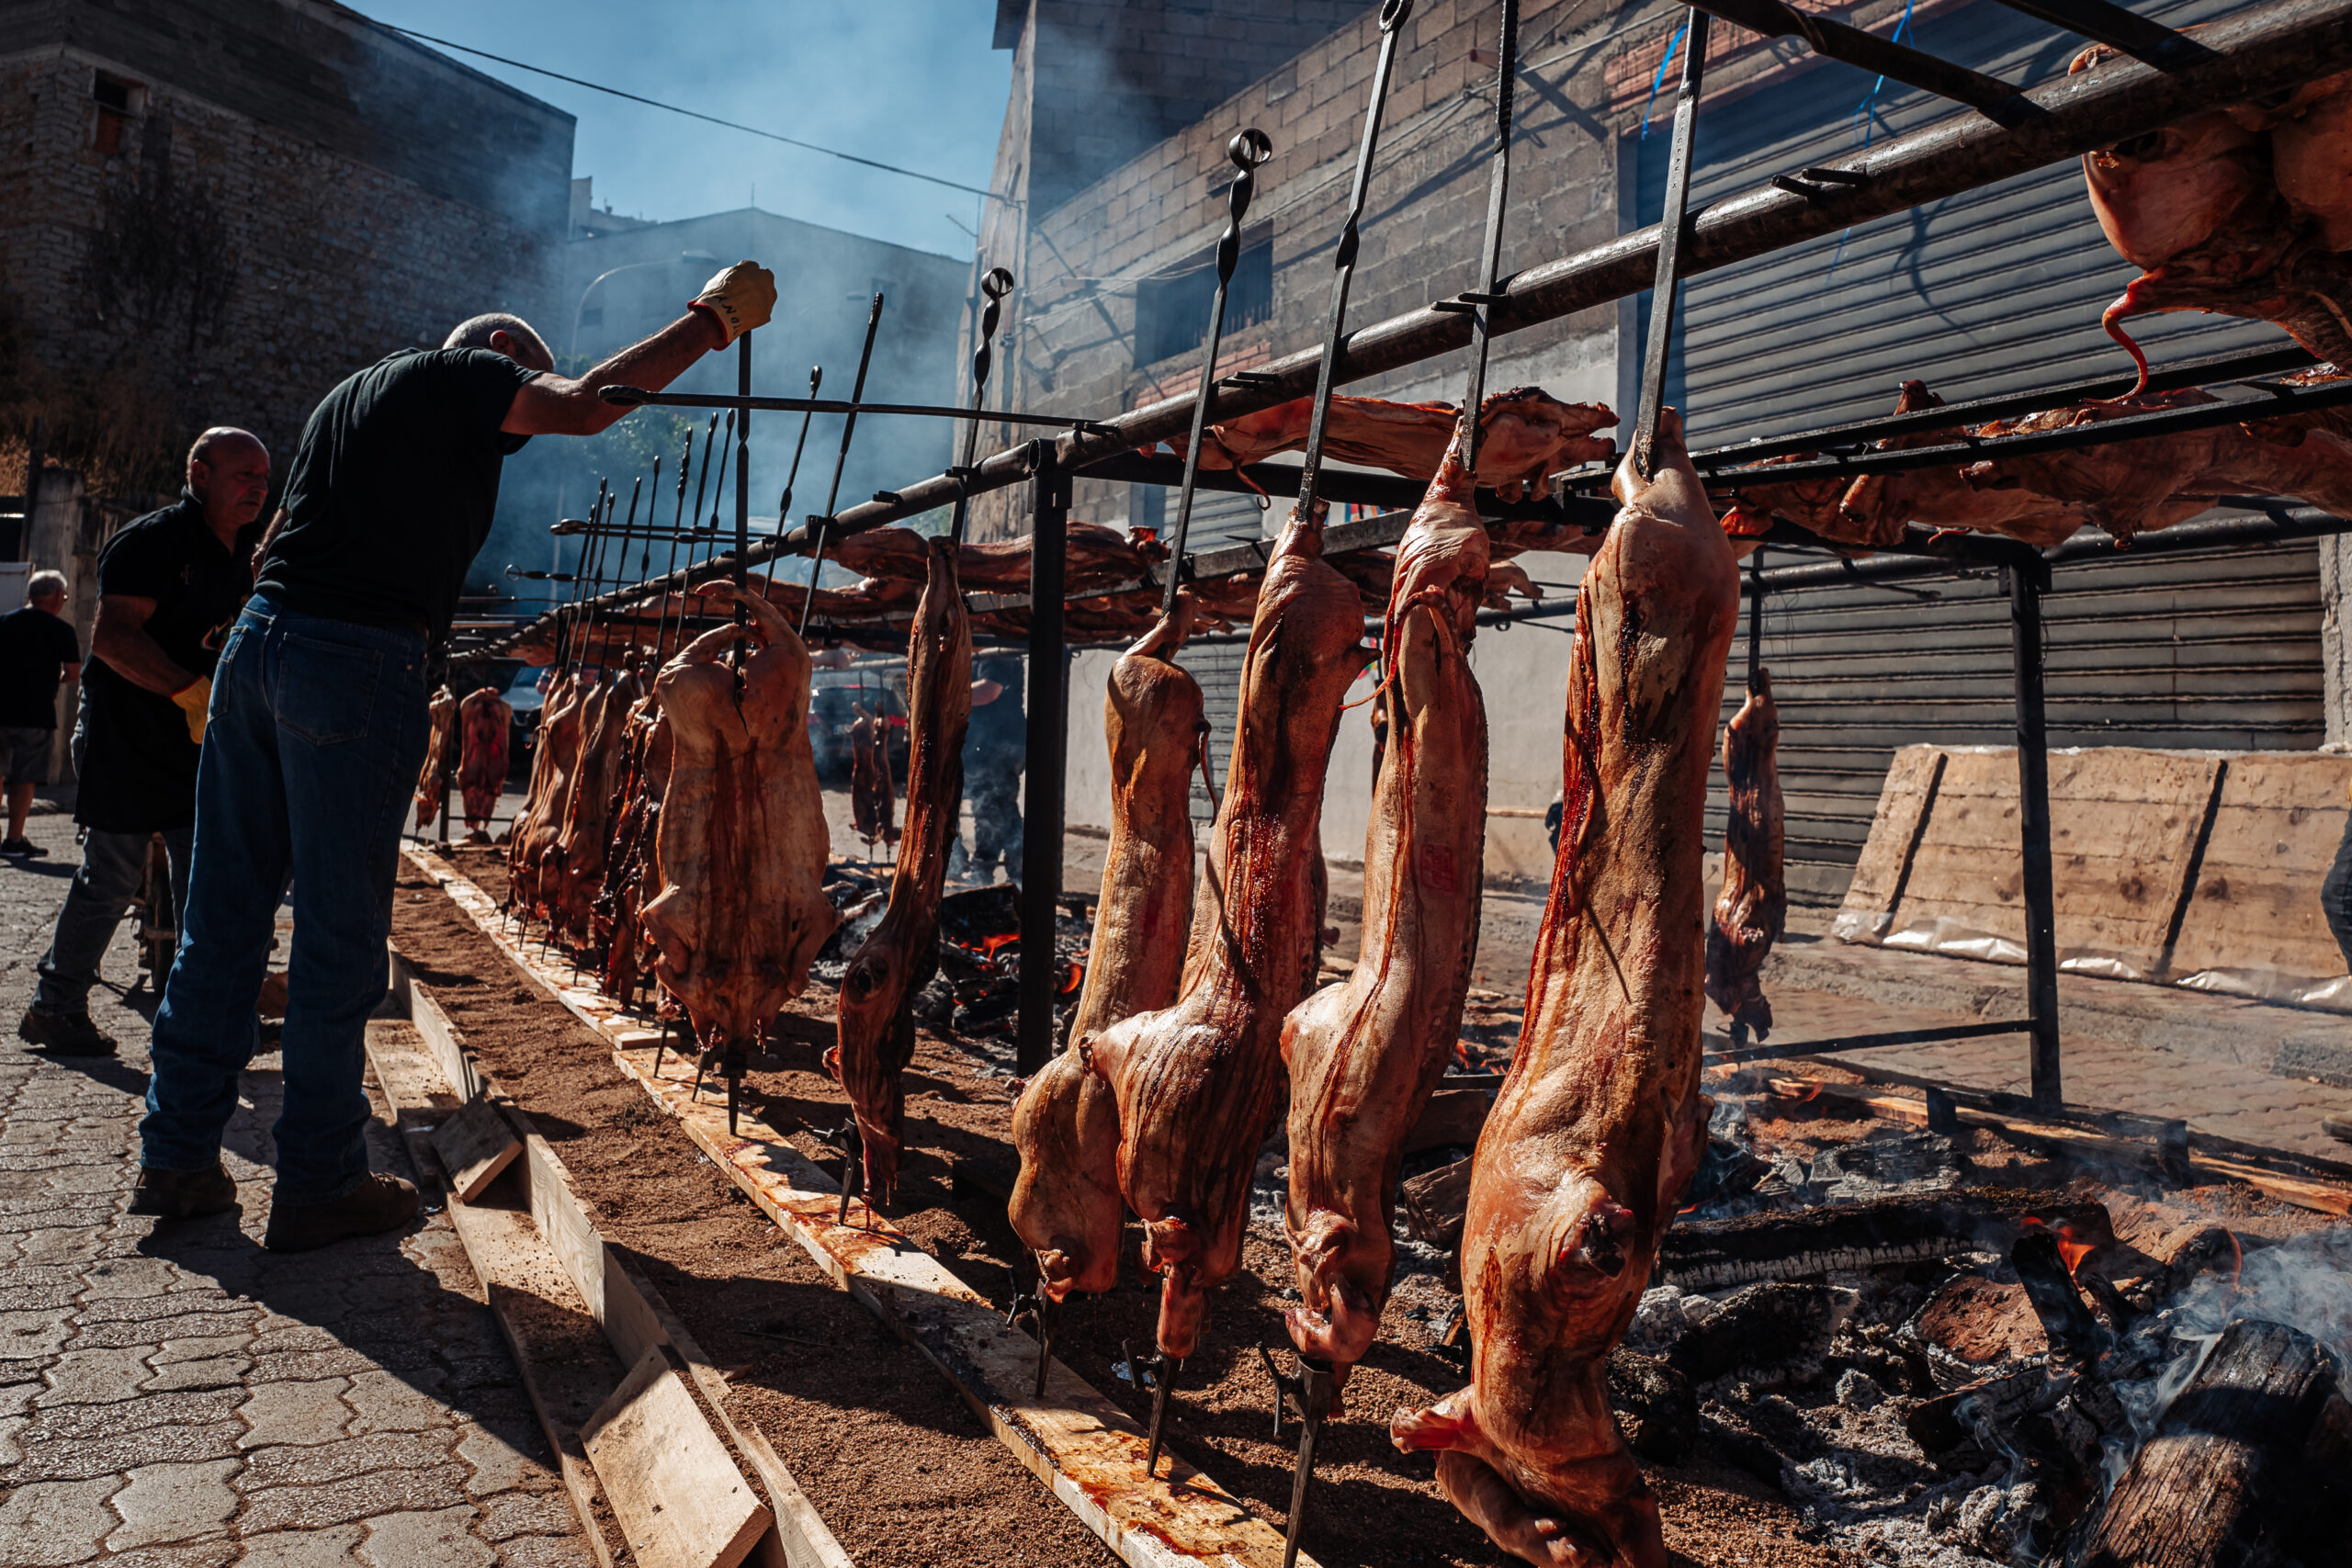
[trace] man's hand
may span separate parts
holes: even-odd
[[[171,700],[184,711],[190,741],[200,746],[203,739],[212,683],[209,678],[200,676],[177,692],[172,694]]]
[[[774,273],[746,259],[729,267],[712,278],[690,303],[690,308],[706,312],[719,324],[723,333],[722,346],[732,344],[741,333],[760,327],[770,321],[776,299]]]

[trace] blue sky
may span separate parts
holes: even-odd
[[[657,6],[603,0],[360,0],[370,17],[700,111],[979,186],[987,186],[1006,100],[1012,53],[989,48],[995,6],[985,0],[791,0],[753,6],[738,0],[675,0]],[[626,214],[667,220],[755,204],[775,212],[943,254],[968,256],[971,240],[949,219],[974,223],[976,197],[844,163],[458,53],[455,58],[576,115],[573,175],[594,176],[596,202]]]

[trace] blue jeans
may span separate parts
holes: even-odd
[[[154,1023],[141,1163],[166,1171],[210,1169],[236,1103],[239,1077],[257,1047],[254,1000],[264,977],[279,892],[292,877],[295,915],[282,1040],[283,1110],[274,1128],[280,1202],[328,1202],[354,1190],[368,1172],[363,1133],[371,1114],[363,1086],[365,1021],[388,991],[387,942],[401,822],[427,746],[424,631],[375,627],[300,615],[255,595],[232,628],[217,668],[198,777],[193,862],[179,946]]]
[[[84,833],[82,863],[72,882],[56,925],[51,947],[39,962],[39,987],[31,1010],[46,1015],[86,1014],[88,991],[98,978],[102,958],[142,881],[152,832],[114,832],[87,828]],[[164,832],[175,914],[185,905],[193,829],[184,828]]]

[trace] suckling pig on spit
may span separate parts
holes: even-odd
[[[1391,1425],[1399,1448],[1437,1450],[1440,1489],[1502,1548],[1536,1563],[1665,1568],[1657,1509],[1618,1431],[1609,1404],[1605,1367],[1647,1284],[1659,1237],[1701,1157],[1708,1107],[1701,1092],[1704,808],[1724,661],[1739,605],[1736,566],[1669,414],[1662,418],[1652,480],[1622,465],[1614,485],[1623,505],[1583,581],[1569,664],[1563,812],[1558,857],[1532,967],[1524,1032],[1476,1153],[1460,1256],[1474,1362],[1470,1386]]]
[[[718,627],[691,642],[660,671],[655,682],[671,749],[658,830],[661,892],[645,902],[640,918],[653,946],[655,976],[685,1010],[705,1046],[754,1047],[778,1010],[804,988],[809,965],[838,919],[821,887],[831,845],[807,730],[810,684],[809,655],[786,617],[766,600],[722,581],[701,585],[703,596],[745,608],[749,626]],[[740,673],[726,657],[740,637],[749,645]]]
[[[962,793],[962,751],[970,712],[971,640],[950,540],[927,540],[929,570],[909,642],[910,734],[905,820],[884,915],[847,964],[838,997],[837,1043],[825,1059],[850,1099],[863,1147],[868,1194],[887,1197],[894,1188],[899,1156],[904,1092],[901,1076],[915,1046],[911,999],[935,971],[939,910],[948,849]]]
[[[513,708],[493,688],[481,687],[469,694],[460,704],[459,721],[463,745],[458,782],[468,829],[484,832],[494,816],[506,780]]]
[[[1157,1344],[1180,1359],[1194,1352],[1208,1291],[1238,1268],[1251,1175],[1281,1083],[1280,1029],[1308,978],[1317,939],[1320,815],[1326,773],[1345,691],[1363,666],[1361,599],[1352,583],[1321,559],[1322,519],[1294,514],[1273,547],[1244,660],[1235,740],[1176,1003],[1129,1018],[1076,1042],[1089,1066],[1116,1091],[1121,1135],[1117,1169],[1124,1197],[1146,1225],[1145,1263],[1164,1275]]]
[[[1488,748],[1484,703],[1466,649],[1486,595],[1489,557],[1458,434],[1402,538],[1382,637],[1385,678],[1374,701],[1385,721],[1363,856],[1362,949],[1350,977],[1308,998],[1290,1013],[1280,1038],[1289,1074],[1287,1229],[1301,1301],[1284,1314],[1299,1352],[1330,1365],[1341,1382],[1374,1343],[1392,1279],[1394,1207],[1405,1143],[1427,1105],[1457,1041],[1479,925]]]
[[[429,733],[427,752],[420,770],[415,791],[416,826],[420,830],[429,826],[441,810],[445,778],[456,742],[458,701],[446,685],[436,690],[428,705]]]
[[[1137,1013],[1163,1010],[1176,999],[1193,912],[1194,870],[1190,792],[1207,733],[1201,687],[1173,659],[1193,626],[1193,597],[1180,592],[1176,607],[1115,662],[1106,686],[1104,717],[1112,775],[1111,826],[1083,990],[1070,1026],[1070,1045],[1032,1078],[1014,1108],[1012,1134],[1023,1164],[1009,1204],[1012,1224],[1036,1258],[1045,1294],[1057,1302],[1075,1292],[1100,1292],[1114,1285],[1124,1205],[1116,1171],[1120,1133],[1116,1098],[1106,1080],[1090,1072],[1078,1043]]]
[[[1706,940],[1706,988],[1708,996],[1725,1015],[1761,1040],[1768,1035],[1773,1018],[1760,985],[1759,970],[1784,930],[1787,908],[1784,861],[1785,805],[1777,773],[1778,716],[1768,668],[1760,670],[1739,711],[1726,727],[1722,755],[1729,795],[1724,880]]]

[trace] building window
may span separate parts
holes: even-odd
[[[119,156],[129,123],[143,111],[145,90],[142,85],[101,72],[95,74],[91,96],[97,107],[92,145],[103,157]]]
[[[1135,359],[1139,367],[1197,351],[1205,340],[1216,288],[1214,253],[1204,253],[1180,267],[1138,285]],[[1263,322],[1271,317],[1272,302],[1271,235],[1244,243],[1228,292],[1225,326],[1227,335],[1243,327]]]

